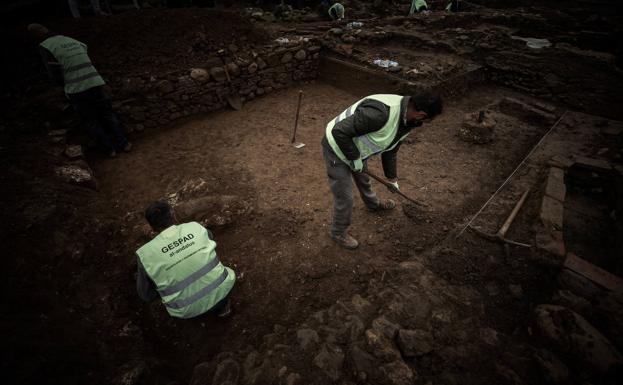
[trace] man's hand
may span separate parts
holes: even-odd
[[[351,169],[355,172],[362,172],[363,170],[363,162],[361,158],[360,159],[354,160],[352,162]]]
[[[390,192],[395,193],[399,192],[399,185],[397,179],[392,179],[394,180],[388,180],[388,184],[387,187]]]

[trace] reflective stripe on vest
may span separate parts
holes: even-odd
[[[235,273],[230,269],[222,265],[215,252],[216,243],[210,239],[206,229],[195,221],[169,227],[136,252],[147,273],[154,282],[168,312],[173,316],[181,318],[190,318],[204,313],[209,310],[229,293],[235,282]]]
[[[400,138],[396,143],[392,144],[397,134],[400,122],[401,104],[403,96],[390,94],[380,94],[369,96],[356,102],[327,124],[325,134],[330,145],[335,154],[345,163],[350,164],[352,160],[348,160],[338,145],[333,136],[332,131],[336,124],[352,115],[356,110],[360,103],[368,99],[376,100],[384,104],[389,107],[389,116],[387,121],[383,127],[377,131],[369,133],[365,135],[353,138],[353,141],[360,153],[361,159],[366,159],[371,156],[380,153],[393,149],[397,143],[403,140],[408,134]]]
[[[63,72],[65,89],[65,94],[74,94],[85,91],[94,87],[106,84],[88,58],[86,45],[74,39],[61,35],[57,35],[49,38],[42,42],[40,45],[49,51],[63,68]]]
[[[422,7],[426,7],[427,9],[427,4],[425,0],[412,0],[412,1],[409,14],[413,14],[415,12],[419,12]]]

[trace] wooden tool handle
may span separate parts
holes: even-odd
[[[501,227],[498,232],[498,236],[504,238],[509,228],[512,224],[517,214],[523,205],[528,195],[530,190],[528,188],[523,194],[519,200],[514,207],[509,216]]]
[[[298,99],[295,122],[291,143],[295,143],[296,134],[298,125],[301,102],[303,94],[303,90],[299,90]]]
[[[389,188],[391,185],[393,188],[393,185],[385,180],[367,170],[365,170],[362,172],[369,176],[381,183],[385,186]],[[424,207],[428,207],[427,205],[413,199],[403,193],[399,190],[393,190],[391,191],[401,196],[416,205]]]

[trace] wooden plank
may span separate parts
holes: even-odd
[[[564,264],[564,267],[592,281],[605,289],[615,292],[623,292],[623,279],[583,259],[572,253],[567,253],[567,257]]]

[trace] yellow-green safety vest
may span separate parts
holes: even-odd
[[[411,6],[410,9],[409,14],[413,14],[415,12],[420,12],[420,10],[423,6],[424,7],[428,8],[425,0],[412,0]]]
[[[62,67],[64,80],[64,92],[69,95],[85,91],[91,88],[104,85],[104,81],[92,64],[87,52],[87,47],[84,43],[68,37],[60,35],[56,35],[44,40],[40,45],[51,53]]]
[[[354,114],[355,110],[362,101],[372,99],[382,103],[389,107],[389,116],[387,121],[381,129],[352,139],[359,151],[361,159],[366,159],[371,156],[380,153],[392,150],[396,145],[407,137],[408,133],[402,137],[392,145],[398,132],[401,116],[401,104],[403,97],[402,95],[388,94],[377,94],[368,96],[356,102],[327,124],[325,133],[329,144],[336,155],[344,162],[350,165],[352,161],[346,158],[333,136],[332,131],[335,125],[342,120]]]
[[[179,225],[174,225],[164,230],[152,240],[140,248],[136,252],[146,272],[153,281],[165,307],[171,316],[182,318],[191,318],[205,313],[226,297],[233,287],[236,279],[234,271],[220,263],[215,251],[217,243],[210,239],[206,228],[196,222],[191,222]]]
[[[328,11],[329,15],[333,18],[332,12],[330,11],[335,10],[335,14],[336,14],[338,18],[344,18],[345,10],[344,6],[343,5],[339,3],[336,3],[330,7]]]

